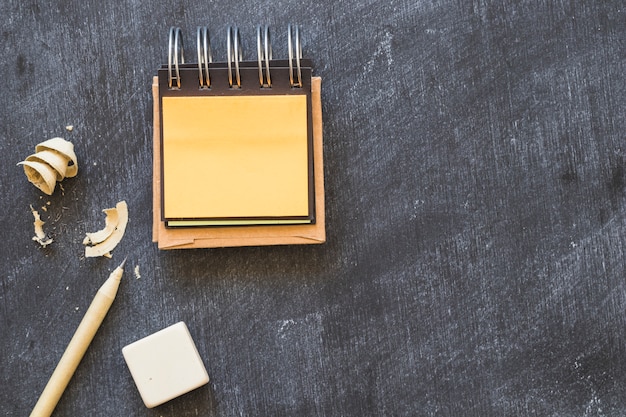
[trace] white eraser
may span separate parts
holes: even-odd
[[[180,322],[173,325],[126,346],[122,350],[124,358],[146,407],[152,408],[208,383],[209,379],[206,369],[185,323]]]

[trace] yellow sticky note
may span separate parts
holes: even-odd
[[[309,177],[308,152],[307,95],[257,95],[253,96],[206,96],[162,97],[163,195],[163,209],[165,219],[250,218],[300,217],[309,215]]]

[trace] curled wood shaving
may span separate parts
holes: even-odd
[[[46,194],[51,195],[53,192],[57,181],[60,181],[67,177],[72,177],[78,174],[78,166],[73,144],[60,137],[56,137],[43,142],[39,144],[35,147],[35,154],[30,155],[23,161],[17,164],[24,166],[24,170],[28,180]]]
[[[105,223],[105,227],[101,230],[91,233],[86,233],[86,236],[82,243],[85,245],[94,245],[102,242],[108,238],[113,232],[119,223],[119,214],[117,208],[109,208],[102,211],[106,214]]]
[[[43,229],[43,225],[46,223],[41,220],[38,211],[34,209],[31,204],[30,208],[35,220],[34,223],[35,236],[33,236],[32,240],[36,241],[43,247],[47,246],[53,242],[53,239],[47,237]]]
[[[94,245],[85,247],[85,257],[95,257],[100,256],[111,257],[110,253],[117,245],[123,237],[128,220],[128,209],[125,201],[121,201],[113,208],[103,210],[107,216],[105,220],[105,228],[99,231],[92,233],[86,233],[86,237],[82,243],[86,245]]]
[[[27,157],[25,161],[33,161],[38,162],[49,165],[49,167],[53,168],[53,171],[56,175],[56,181],[60,181],[65,178],[67,169],[67,157],[57,151],[45,149]]]
[[[24,161],[19,163],[18,165],[23,165],[25,174],[30,182],[46,194],[50,195],[53,193],[56,182],[56,173],[50,166],[44,163],[30,160],[32,161]]]

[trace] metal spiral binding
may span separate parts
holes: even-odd
[[[229,82],[229,87],[233,88],[241,88],[241,77],[239,67],[239,62],[243,60],[243,56],[240,37],[238,28],[229,26],[227,34],[228,76]],[[234,67],[236,87],[233,82],[233,63]]]
[[[212,50],[208,28],[204,26],[197,27],[196,39],[197,43],[197,64],[185,64],[183,38],[181,28],[173,26],[169,29],[167,75],[169,89],[181,89],[183,85],[187,85],[191,80],[183,82],[180,76],[188,77],[197,65],[199,89],[223,88],[217,85],[215,80],[223,79],[226,70],[228,78],[228,89],[248,89],[252,87],[248,85],[242,87],[242,74],[244,84],[252,80],[248,77],[254,77],[253,72],[258,70],[259,88],[264,89],[269,89],[276,86],[277,77],[282,78],[288,70],[290,88],[303,88],[305,81],[303,77],[303,71],[308,80],[310,72],[310,60],[303,60],[299,25],[289,24],[287,29],[288,59],[273,60],[269,25],[257,25],[257,61],[243,61],[243,49],[239,29],[235,26],[228,26],[227,31],[227,62],[213,62]],[[273,68],[275,78],[273,81],[270,66]],[[282,82],[276,88],[283,88]]]
[[[168,88],[180,88],[181,82],[179,64],[179,54],[180,56],[180,64],[184,64],[184,49],[181,29],[177,27],[171,27],[169,32],[168,51]],[[176,81],[176,86],[173,87],[173,82]]]
[[[295,54],[294,51],[294,43],[292,40],[292,26],[290,23],[288,26],[288,42],[289,64],[289,69],[290,87],[296,87],[300,88],[303,86],[301,68],[302,50],[300,38],[299,27],[296,25],[294,25],[293,37],[295,38]],[[296,72],[294,77],[294,70],[293,65],[294,57],[295,55]],[[294,78],[297,78],[297,81],[294,81]]]
[[[209,33],[207,27],[197,27],[197,49],[198,59],[199,81],[200,88],[210,88],[211,84],[209,68],[209,64],[212,63],[212,54]]]
[[[261,34],[262,30],[261,26],[257,26],[257,54],[258,60],[259,80],[261,88],[271,88],[270,61],[272,58],[272,51],[269,28],[266,24],[264,27],[263,43]]]

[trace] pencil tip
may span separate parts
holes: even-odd
[[[128,257],[126,257],[119,266],[118,268],[122,268],[122,270],[126,262],[127,258]]]

